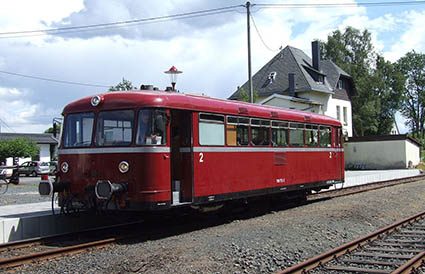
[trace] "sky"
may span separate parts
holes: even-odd
[[[164,72],[174,65],[183,72],[178,76],[176,88],[185,93],[203,94],[218,98],[227,98],[241,85],[247,81],[247,50],[246,9],[242,6],[247,2],[232,0],[161,0],[72,0],[3,0],[0,12],[0,33],[50,29],[108,23],[178,14],[189,12],[235,6],[222,12],[209,15],[176,20],[163,20],[159,22],[146,22],[105,29],[77,31],[55,34],[45,32],[14,35],[0,35],[0,132],[40,133],[52,126],[52,118],[59,117],[66,104],[83,97],[105,92],[108,86],[117,85],[124,77],[138,87],[142,84],[151,84],[162,89],[170,85],[170,78]],[[264,42],[260,38],[253,25],[251,30],[252,68],[254,74],[276,54],[278,49],[288,45],[299,48],[311,56],[311,41],[318,39],[326,41],[328,35],[338,29],[343,31],[348,25],[362,30],[366,28],[371,32],[375,49],[388,60],[394,62],[411,50],[425,53],[425,4],[414,5],[364,6],[353,0],[289,1],[252,1],[252,16]],[[353,3],[350,7],[327,8],[321,7],[297,8],[264,8],[254,4],[275,3],[336,3]],[[3,72],[102,86],[86,86],[44,81],[8,74]],[[397,114],[398,125],[402,132],[406,130],[402,122],[402,117]]]

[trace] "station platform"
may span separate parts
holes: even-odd
[[[55,203],[55,214],[52,213],[51,202],[30,203],[15,205],[0,206],[0,244],[15,241],[46,236],[55,235],[109,225],[116,224],[124,220],[115,215],[112,219],[111,216],[97,216],[83,214],[75,215],[63,215],[59,214],[59,209]],[[347,187],[369,183],[409,177],[415,176],[420,174],[420,170],[373,170],[369,171],[345,171],[345,183],[342,185],[336,185],[335,188]]]

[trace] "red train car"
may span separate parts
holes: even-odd
[[[81,99],[67,105],[63,110],[64,120],[59,151],[59,169],[55,183],[41,183],[39,189],[42,195],[59,192],[59,205],[67,210],[79,208],[97,208],[127,210],[154,210],[186,205],[198,206],[215,205],[222,201],[283,193],[303,193],[328,188],[333,184],[344,180],[344,157],[340,122],[332,118],[317,114],[199,96],[159,91],[133,91],[129,92],[112,92]]]

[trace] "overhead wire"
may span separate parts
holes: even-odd
[[[0,70],[0,73],[17,76],[33,79],[41,80],[46,81],[55,82],[65,84],[78,85],[82,86],[99,87],[105,88],[109,88],[112,86],[97,84],[86,83],[70,81],[47,78],[30,75],[23,74],[12,72],[4,71]]]
[[[17,132],[7,124],[4,120],[0,118],[0,122],[2,122],[7,128],[15,133]]]
[[[250,17],[253,23],[255,29],[262,43],[268,50],[272,52],[276,52],[280,50],[281,48],[281,47],[278,49],[273,49],[268,46],[265,42],[255,22],[254,18],[251,13],[250,16]]]
[[[280,4],[272,3],[256,3],[255,5],[262,8],[329,8],[350,7],[360,7],[364,6],[368,7],[379,6],[391,6],[414,5],[421,5],[425,4],[425,1],[384,1],[380,2],[365,2],[343,3],[278,3]]]
[[[46,29],[32,30],[22,31],[0,32],[0,39],[7,38],[12,38],[27,37],[45,35],[50,35],[70,33],[76,33],[89,31],[104,30],[116,28],[128,27],[133,26],[147,24],[157,23],[169,21],[187,19],[205,16],[220,14],[235,11],[237,8],[244,7],[244,5],[235,5],[226,7],[197,11],[164,16],[159,16],[155,17],[138,19],[114,22],[97,24],[77,26],[66,27]]]

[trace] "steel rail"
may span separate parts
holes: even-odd
[[[379,237],[381,235],[390,233],[396,229],[407,225],[415,222],[421,219],[425,218],[425,210],[424,212],[419,213],[400,221],[385,227],[377,231],[370,234],[357,239],[338,247],[314,257],[307,260],[303,262],[292,266],[278,273],[279,274],[300,273],[304,273],[315,268],[335,259],[340,256],[352,251],[363,246]],[[412,265],[415,264],[412,257]],[[423,256],[418,259],[422,260]],[[418,255],[415,257],[419,257],[419,253]]]
[[[61,247],[44,251],[37,252],[30,254],[12,257],[10,258],[0,259],[0,268],[6,268],[20,265],[37,260],[40,260],[52,258],[67,254],[71,254],[83,252],[86,249],[96,247],[103,247],[115,243],[123,237],[111,237],[105,239],[89,242],[77,244],[65,247]],[[16,249],[27,248],[34,246],[41,246],[46,245],[46,241],[50,246],[52,242],[59,242],[69,237],[80,237],[83,235],[89,235],[96,232],[102,232],[106,233],[113,229],[130,227],[139,224],[144,223],[144,220],[135,221],[121,224],[116,224],[108,226],[103,226],[98,228],[94,228],[81,231],[44,237],[40,237],[3,244],[0,245],[0,252],[3,252]]]
[[[57,257],[66,254],[74,254],[82,252],[90,248],[95,248],[105,247],[117,242],[119,238],[110,238],[97,241],[70,246],[66,247],[58,248],[51,250],[43,251],[25,255],[8,258],[4,259],[0,259],[0,268],[4,268],[16,266],[20,265],[37,260],[44,260]]]
[[[425,251],[422,252],[418,254],[407,262],[399,267],[399,268],[392,272],[392,274],[399,274],[416,273],[412,271],[414,271],[419,267],[425,262]]]
[[[346,196],[379,189],[393,186],[403,184],[410,183],[418,181],[425,179],[425,174],[421,174],[419,175],[413,176],[383,181],[375,182],[359,185],[352,186],[343,188],[325,191],[307,195],[308,199],[309,198],[317,199],[316,196],[322,196],[334,198]],[[339,192],[343,192],[340,194],[334,194]],[[349,193],[342,193],[347,192]]]

